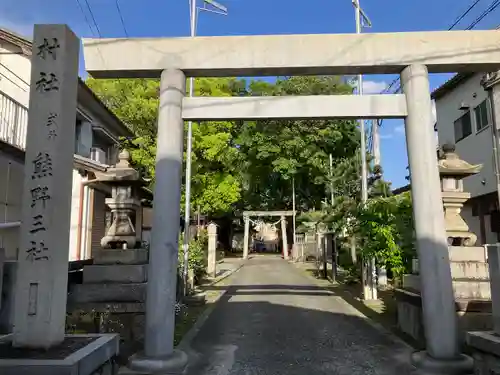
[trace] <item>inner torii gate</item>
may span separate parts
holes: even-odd
[[[243,211],[244,223],[244,233],[243,254],[243,258],[246,259],[248,258],[249,248],[249,229],[250,217],[264,217],[268,216],[275,217],[280,217],[280,223],[282,234],[283,250],[284,258],[287,259],[289,258],[288,244],[287,240],[286,223],[286,216],[294,216],[294,211]]]
[[[131,360],[131,368],[145,372],[170,372],[181,369],[187,361],[187,356],[173,347],[175,290],[178,246],[178,231],[185,120],[201,121],[234,120],[329,118],[357,119],[404,118],[412,187],[413,209],[418,256],[420,261],[423,314],[427,350],[413,355],[414,364],[420,368],[467,373],[472,370],[472,359],[461,354],[456,344],[456,315],[436,156],[428,73],[497,71],[500,67],[500,32],[494,31],[452,31],[357,34],[282,35],[173,38],[84,39],[86,70],[95,78],[161,78],[152,238],[149,255],[145,334],[145,353]],[[397,95],[254,97],[185,97],[186,77],[325,75],[353,75],[362,74],[400,74],[404,94]],[[35,28],[35,40],[42,42],[45,35],[37,34]]]

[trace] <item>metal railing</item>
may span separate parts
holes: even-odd
[[[16,147],[24,150],[26,143],[26,137],[28,118],[28,109],[24,106],[0,90],[0,140],[8,143]]]

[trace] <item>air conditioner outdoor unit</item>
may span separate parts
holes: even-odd
[[[106,164],[106,152],[103,150],[99,148],[92,148],[91,151],[91,159],[98,162],[102,164]]]

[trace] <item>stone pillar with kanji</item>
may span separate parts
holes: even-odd
[[[77,99],[79,40],[65,25],[35,25],[32,56],[28,127],[27,127],[22,216],[15,294],[15,309],[13,346],[20,347],[47,349],[62,342],[65,336],[70,220]]]

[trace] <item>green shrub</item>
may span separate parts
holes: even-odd
[[[192,269],[197,280],[204,276],[206,269],[206,256],[208,244],[208,236],[205,230],[201,232],[199,237],[190,241],[189,245],[188,266],[191,271]],[[183,270],[184,262],[184,252],[182,244],[183,244],[183,236],[181,235],[179,242],[179,268]]]

